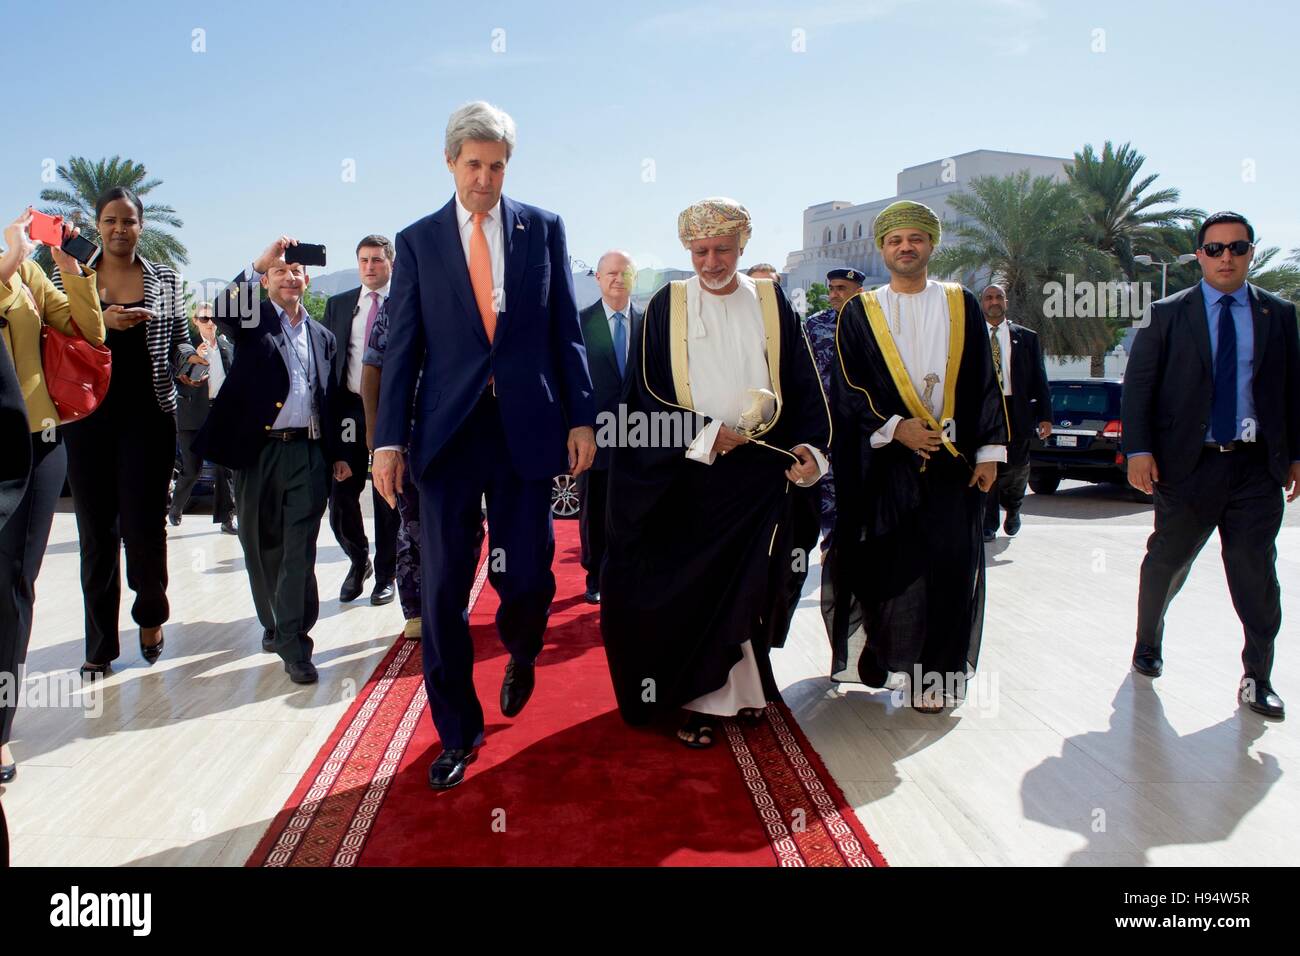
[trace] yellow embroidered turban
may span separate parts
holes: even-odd
[[[752,222],[748,210],[737,201],[724,197],[712,197],[693,204],[681,212],[678,219],[679,238],[687,249],[692,242],[701,239],[735,235],[742,250],[747,244],[752,232]]]
[[[941,236],[941,226],[939,218],[931,208],[919,202],[903,200],[893,203],[879,213],[873,224],[874,241],[878,248],[882,248],[885,236],[892,231],[903,228],[916,229],[929,234],[935,247],[939,244]]]

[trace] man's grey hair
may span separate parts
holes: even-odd
[[[1009,297],[1007,286],[1000,282],[991,282],[982,289],[980,294],[981,298],[985,292],[992,288],[996,288],[1000,290],[1005,297]]]
[[[463,145],[467,141],[504,142],[506,146],[506,160],[510,159],[516,143],[516,126],[512,118],[504,111],[484,101],[477,101],[465,105],[455,111],[449,119],[446,130],[445,145],[446,154],[453,162],[458,159]]]

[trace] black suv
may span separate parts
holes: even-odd
[[[1088,378],[1050,381],[1053,433],[1044,443],[1034,442],[1030,454],[1031,468],[1029,484],[1035,494],[1054,494],[1063,479],[1122,485],[1138,500],[1145,502],[1152,499],[1128,485],[1125,458],[1121,449],[1122,425],[1120,418],[1122,383],[1120,379]]]

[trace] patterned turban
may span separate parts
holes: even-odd
[[[878,248],[882,248],[885,237],[889,232],[904,228],[918,229],[929,234],[935,247],[939,244],[941,236],[941,226],[939,218],[932,209],[922,203],[904,200],[893,203],[880,212],[873,223],[874,240]]]
[[[742,250],[747,244],[752,232],[752,222],[748,209],[734,200],[723,197],[714,197],[699,201],[681,212],[678,219],[679,238],[688,250],[691,243],[700,239],[736,235]]]

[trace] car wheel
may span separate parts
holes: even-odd
[[[569,474],[562,474],[554,477],[551,498],[551,509],[553,516],[561,518],[574,518],[579,513],[581,504],[577,479]]]
[[[1029,480],[1029,485],[1034,494],[1049,495],[1054,494],[1058,489],[1060,482],[1059,476],[1053,475],[1045,475],[1031,476]]]

